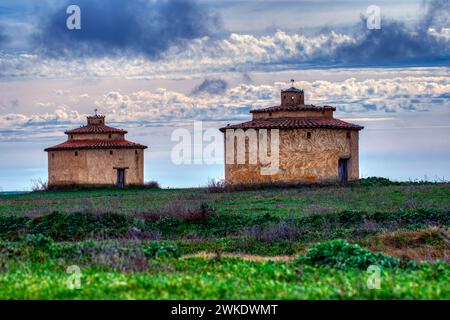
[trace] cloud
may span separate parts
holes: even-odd
[[[298,33],[287,33],[281,30],[270,35],[258,36],[247,34],[231,34],[220,38],[214,34],[220,23],[219,18],[191,0],[165,1],[140,0],[136,1],[103,0],[97,1],[80,0],[82,15],[82,31],[70,31],[65,28],[65,7],[61,6],[49,19],[36,38],[42,51],[17,54],[0,53],[0,78],[35,77],[56,77],[60,78],[87,77],[123,77],[149,79],[158,78],[183,78],[203,76],[209,73],[236,72],[244,74],[255,71],[294,70],[302,68],[387,65],[391,66],[414,65],[446,65],[450,58],[450,48],[449,1],[435,0],[427,2],[417,23],[410,27],[400,22],[382,18],[381,30],[367,30],[364,18],[355,27],[357,31],[351,34],[330,31],[308,36]],[[69,55],[78,59],[66,59]]]
[[[0,49],[2,49],[4,45],[6,45],[10,40],[10,39],[5,33],[3,29],[4,29],[4,26],[0,24]]]
[[[249,110],[271,106],[279,104],[280,90],[287,87],[291,83],[277,82],[270,85],[254,85],[242,83],[228,88],[220,95],[211,95],[206,98],[202,95],[191,95],[165,89],[144,90],[127,93],[120,91],[111,91],[91,102],[101,113],[106,115],[109,123],[126,127],[155,126],[174,127],[192,120],[213,121],[218,122],[217,126],[230,122],[247,121],[250,117]],[[432,76],[428,74],[421,75],[420,71],[415,71],[416,75],[359,80],[352,78],[341,81],[297,81],[295,85],[305,90],[306,102],[318,105],[330,104],[336,107],[339,113],[338,117],[347,118],[351,117],[368,118],[375,115],[386,119],[386,114],[433,111],[439,116],[442,112],[450,114],[450,99],[446,98],[450,90],[450,80],[446,75]],[[0,114],[0,138],[6,140],[21,138],[31,139],[45,135],[60,133],[68,128],[80,125],[85,123],[85,116],[74,107],[54,103],[49,106],[55,111],[28,115],[16,113],[11,109],[10,113]],[[355,76],[361,77],[355,70]]]
[[[295,70],[300,68],[331,67],[341,67],[346,65],[379,66],[383,64],[396,66],[400,66],[404,63],[408,64],[415,61],[417,65],[440,65],[450,58],[450,50],[439,50],[450,45],[450,28],[442,28],[441,30],[429,29],[427,37],[436,39],[437,46],[427,48],[419,47],[419,43],[408,42],[401,39],[401,34],[396,38],[392,33],[390,38],[392,42],[383,49],[387,36],[374,34],[361,40],[356,40],[352,36],[334,33],[309,37],[298,34],[288,34],[280,30],[271,36],[260,36],[232,34],[224,39],[211,39],[207,37],[188,41],[184,50],[168,51],[156,61],[141,57],[87,57],[76,59],[70,59],[43,57],[37,54],[9,54],[0,52],[0,78],[15,78],[21,77],[42,78],[118,77],[149,79],[176,78],[181,79],[213,73],[234,72],[245,73],[258,71]],[[398,49],[394,46],[398,42]]]
[[[414,28],[407,28],[404,23],[384,18],[381,19],[381,29],[375,29],[369,30],[366,26],[366,21],[362,17],[359,29],[354,35],[354,41],[342,44],[337,47],[333,55],[335,61],[339,62],[375,65],[380,64],[386,64],[427,62],[428,63],[448,60],[450,56],[450,38],[446,37],[449,29],[450,3],[446,0],[434,0],[425,3],[425,11]]]
[[[161,53],[166,51],[173,45],[181,46],[186,41],[212,35],[221,27],[220,17],[211,13],[198,4],[193,0],[158,0],[154,1],[148,0],[127,1],[119,0],[101,0],[97,1],[85,0],[77,0],[75,1],[65,1],[46,17],[42,17],[42,21],[47,21],[35,37],[35,44],[42,50],[45,55],[55,57],[61,56],[78,57],[134,55],[143,55],[151,59],[160,57]],[[67,8],[71,4],[79,5],[81,12],[81,30],[69,30],[66,26],[66,20],[69,15],[65,13]]]
[[[68,95],[70,94],[70,90],[55,90],[55,93],[60,96]]]
[[[53,77],[70,78],[83,76],[100,77],[129,77],[145,79],[171,77],[187,77],[200,73],[237,71],[244,72],[259,70],[265,71],[290,68],[294,68],[300,64],[318,60],[325,61],[336,47],[344,42],[354,41],[350,36],[334,33],[312,37],[295,34],[289,35],[280,30],[271,36],[257,36],[232,34],[224,39],[213,39],[209,37],[205,37],[187,42],[183,50],[169,49],[159,60],[154,61],[145,57],[81,57],[77,59],[65,59],[61,57],[48,57],[37,54],[23,54],[19,55],[0,52],[0,78],[35,77]]]
[[[419,30],[426,30],[430,28],[435,28],[450,27],[450,2],[447,0],[430,0],[432,1],[425,2],[426,10],[424,14],[419,22],[418,27]]]
[[[228,84],[225,80],[219,79],[205,79],[202,83],[195,88],[191,93],[195,95],[203,93],[214,94],[220,94],[224,93],[228,86]]]

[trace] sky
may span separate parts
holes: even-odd
[[[223,163],[180,165],[173,164],[171,153],[177,142],[171,139],[173,132],[181,127],[193,133],[195,121],[201,121],[204,129],[217,129],[225,125],[250,120],[249,110],[279,104],[280,90],[290,86],[290,79],[295,79],[295,86],[305,90],[305,102],[336,107],[335,117],[364,126],[360,134],[360,173],[362,177],[381,176],[397,180],[450,180],[450,174],[450,22],[450,2],[442,0],[418,1],[395,0],[391,1],[304,1],[134,0],[76,0],[66,1],[2,0],[0,6],[0,191],[29,190],[34,179],[47,179],[47,155],[42,149],[66,140],[64,131],[84,124],[87,116],[97,110],[106,116],[107,124],[128,130],[127,139],[150,146],[145,152],[145,181],[156,180],[164,187],[194,187],[206,185],[210,179],[223,179]],[[81,30],[68,30],[66,9],[71,4],[79,5],[81,12]],[[369,29],[367,7],[375,4],[381,11],[380,29]]]

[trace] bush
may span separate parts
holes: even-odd
[[[145,181],[144,188],[149,189],[160,189],[160,184],[156,181],[147,181],[146,183]]]
[[[32,184],[31,188],[33,192],[37,192],[48,191],[49,189],[48,182],[43,180],[39,178],[40,179],[36,179],[32,180]]]
[[[25,233],[27,223],[30,219],[29,217],[11,216],[0,216],[0,236],[3,238],[15,240],[19,237],[19,233],[23,230]]]
[[[127,216],[118,214],[108,213],[100,215],[95,215],[91,213],[76,213],[66,214],[55,212],[48,215],[36,217],[29,222],[29,228],[28,232],[32,234],[41,234],[52,237],[58,240],[77,240],[82,239],[94,234],[100,234],[114,236],[125,234],[129,228],[133,223],[133,219]]]
[[[169,242],[150,242],[150,243],[142,249],[143,253],[147,256],[151,258],[166,257],[170,257],[179,258],[181,255],[177,245],[175,243]]]
[[[301,257],[299,260],[307,264],[315,266],[327,266],[343,270],[358,269],[365,270],[371,265],[377,265],[388,268],[400,266],[400,261],[401,260],[378,253],[374,253],[355,244],[350,244],[344,240],[334,240],[331,241],[320,243],[309,249],[304,257]]]
[[[442,247],[444,248],[450,246],[450,235],[448,231],[443,228],[433,227],[425,229],[411,231],[405,230],[401,230],[390,233],[383,234],[379,237],[382,243],[389,246],[397,248],[414,248],[424,246]]]
[[[363,186],[389,186],[399,184],[383,177],[369,177],[367,178],[363,178],[358,180],[352,183]]]
[[[25,241],[27,245],[39,250],[41,250],[47,252],[52,250],[54,245],[54,241],[51,237],[40,234],[34,235],[30,234],[26,237]]]

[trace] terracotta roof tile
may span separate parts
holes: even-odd
[[[250,111],[250,113],[270,112],[279,111],[318,111],[331,110],[335,112],[336,108],[329,106],[325,106],[303,105],[297,105],[293,106],[283,105],[278,105],[280,106],[276,106],[260,109],[255,109]]]
[[[128,132],[127,131],[120,129],[111,127],[104,125],[86,125],[81,127],[66,131],[65,133],[68,134],[78,134],[99,133],[122,133],[126,134]]]
[[[77,140],[73,141],[67,141],[63,143],[45,149],[45,151],[49,151],[77,149],[128,149],[126,148],[133,149],[145,149],[148,147],[143,145],[125,140]]]
[[[339,129],[360,130],[364,128],[361,126],[345,122],[341,120],[332,118],[325,118],[319,117],[317,118],[278,118],[258,119],[242,123],[241,124],[231,125],[219,129],[223,132],[227,129],[247,129],[251,128],[266,129],[279,129],[302,128],[318,128]]]

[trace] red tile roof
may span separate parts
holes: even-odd
[[[365,127],[345,122],[341,120],[330,118],[316,117],[318,118],[276,118],[258,119],[246,122],[239,124],[227,126],[219,129],[223,132],[227,129],[247,129],[251,128],[266,129],[279,129],[302,128],[320,128],[337,129],[360,130]]]
[[[76,140],[72,141],[68,141],[48,148],[44,151],[51,151],[77,149],[145,149],[148,147],[143,145],[125,140]]]
[[[337,109],[331,106],[325,106],[303,105],[297,105],[293,106],[283,105],[278,105],[280,106],[276,106],[260,109],[255,109],[250,111],[250,113],[270,112],[279,111],[319,111],[330,110],[334,111]]]
[[[69,130],[64,133],[69,134],[79,134],[98,133],[122,133],[126,134],[128,132],[127,131],[120,129],[111,127],[104,125],[86,125],[75,129]]]

